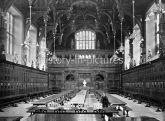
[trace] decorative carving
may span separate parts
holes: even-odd
[[[121,53],[118,49],[110,59],[110,62],[113,63],[117,63],[122,64],[123,62],[123,56],[122,51]]]

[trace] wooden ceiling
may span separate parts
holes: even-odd
[[[49,35],[47,39],[49,48],[52,49],[53,39],[53,33],[57,34],[56,35],[56,44],[57,48],[62,48],[69,49],[69,44],[74,37],[75,32],[81,29],[90,29],[95,31],[98,39],[101,43],[103,49],[108,49],[113,47],[113,43],[114,31],[116,34],[116,46],[120,45],[121,32],[120,34],[121,29],[120,22],[121,18],[123,18],[123,39],[126,34],[131,32],[133,27],[132,23],[133,13],[133,7],[132,0],[5,0],[1,0],[1,8],[8,3],[8,5],[13,4],[23,13],[25,20],[29,17],[29,1],[31,1],[32,5],[32,23],[37,26],[38,29],[44,28],[44,17],[47,15],[48,18],[47,35]],[[157,0],[135,0],[135,22],[142,25],[145,19],[145,12],[153,2],[157,2]]]

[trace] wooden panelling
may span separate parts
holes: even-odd
[[[47,90],[48,88],[48,73],[43,71],[42,71],[32,68],[20,65],[6,61],[1,61],[0,64],[0,94],[1,98],[3,97],[17,95],[25,94],[29,94],[41,91]]]
[[[148,98],[149,100],[153,100],[164,103],[163,102],[165,101],[165,57],[152,61],[151,63],[144,64],[126,71],[125,70],[122,74],[123,88],[124,93],[130,94],[133,95],[138,95],[142,97]]]

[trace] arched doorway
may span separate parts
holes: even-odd
[[[75,76],[72,74],[68,74],[67,76],[66,74],[65,81],[65,89],[75,89],[76,87]]]
[[[102,74],[99,74],[95,75],[94,82],[95,80],[95,89],[99,90],[103,90],[104,88],[104,76]]]
[[[68,82],[72,81],[75,81],[75,78],[73,74],[68,74],[66,77],[66,81],[70,81]]]

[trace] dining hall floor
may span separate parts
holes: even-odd
[[[154,106],[149,107],[145,107],[146,105],[145,103],[137,104],[139,103],[132,101],[134,100],[130,100],[127,98],[125,98],[121,96],[114,94],[112,94],[113,96],[127,103],[127,106],[131,108],[133,110],[129,112],[129,116],[132,117],[139,117],[144,116],[153,117],[159,120],[160,121],[165,121],[165,112],[156,112],[157,108],[158,107],[152,107]]]
[[[32,106],[32,102],[34,102],[38,100],[36,99],[34,100],[30,100],[32,101],[27,103],[21,102],[16,105],[19,107],[14,107],[10,106],[3,109],[2,108],[3,112],[0,112],[0,117],[8,117],[17,116],[24,117],[19,121],[103,121],[103,120],[99,114],[58,114],[54,115],[50,114],[37,114],[29,116],[31,114],[26,112],[28,108]],[[137,104],[137,102],[133,102],[133,100],[129,100],[128,98],[125,98],[115,94],[113,94],[111,95],[117,98],[126,103],[128,104],[126,105],[132,109],[133,110],[129,112],[129,116],[132,117],[139,117],[144,116],[153,117],[161,121],[165,121],[165,112],[156,112],[157,107],[145,107],[146,104],[142,103],[143,104]],[[95,106],[93,105],[98,105],[100,104],[95,97],[93,93],[88,94],[88,92],[84,103],[90,106],[89,107],[89,108]],[[129,119],[131,118],[126,118],[128,119],[123,121],[132,121]],[[137,120],[140,121],[142,120]],[[120,120],[122,121],[124,120]]]

